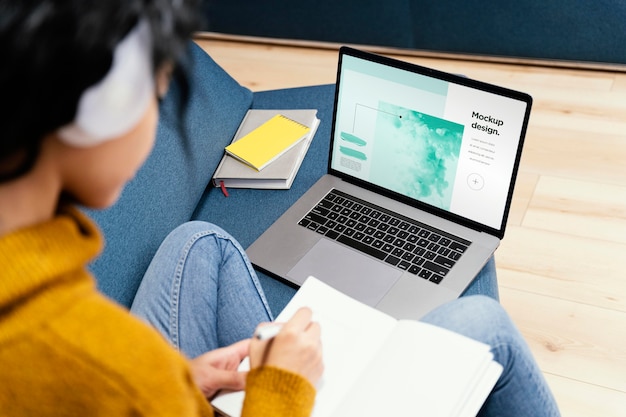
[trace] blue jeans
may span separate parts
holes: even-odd
[[[208,223],[196,221],[184,224],[172,232],[162,244],[149,267],[137,292],[131,311],[155,327],[178,349],[193,358],[207,351],[250,337],[258,323],[271,320],[272,316],[258,279],[242,248],[231,236],[220,228]],[[559,412],[553,397],[523,338],[497,301],[498,296],[495,263],[491,260],[462,297],[436,309],[424,317],[423,321],[460,333],[491,346],[495,358],[504,368],[503,373],[481,411],[480,416],[558,416]]]
[[[423,317],[422,321],[446,328],[489,345],[496,361],[502,365],[504,370],[494,389],[483,406],[479,416],[538,416],[560,416],[559,411],[553,396],[524,339],[499,303],[492,299],[481,295],[472,295],[452,301],[434,310]]]
[[[257,277],[243,249],[236,240],[220,228],[204,222],[195,221],[181,225],[168,235],[156,253],[144,276],[131,307],[131,312],[144,319],[163,334],[176,348],[192,358],[221,346],[226,346],[251,336],[258,323],[272,320],[269,306]]]

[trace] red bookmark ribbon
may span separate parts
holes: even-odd
[[[224,181],[220,181],[220,186],[221,190],[225,197],[229,197],[229,194],[226,187],[224,183]]]

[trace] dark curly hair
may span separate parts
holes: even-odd
[[[3,62],[0,66],[0,91],[2,95],[0,146],[0,182],[19,177],[30,170],[36,161],[42,139],[48,134],[69,123],[74,119],[81,94],[90,86],[101,80],[109,71],[116,46],[143,17],[151,26],[153,67],[155,71],[166,61],[178,62],[192,33],[200,27],[199,0],[0,0],[0,54]]]

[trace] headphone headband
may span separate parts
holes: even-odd
[[[89,147],[118,137],[129,131],[138,124],[156,93],[152,61],[152,41],[149,24],[146,20],[141,20],[115,48],[111,69],[101,81],[85,90],[80,98],[76,116],[73,122],[60,128],[58,132],[59,136],[65,143],[80,147]]]

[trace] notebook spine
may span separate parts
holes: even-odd
[[[288,121],[301,127],[305,129],[309,129],[309,126],[307,126],[288,117],[284,115],[280,114],[278,116]]]

